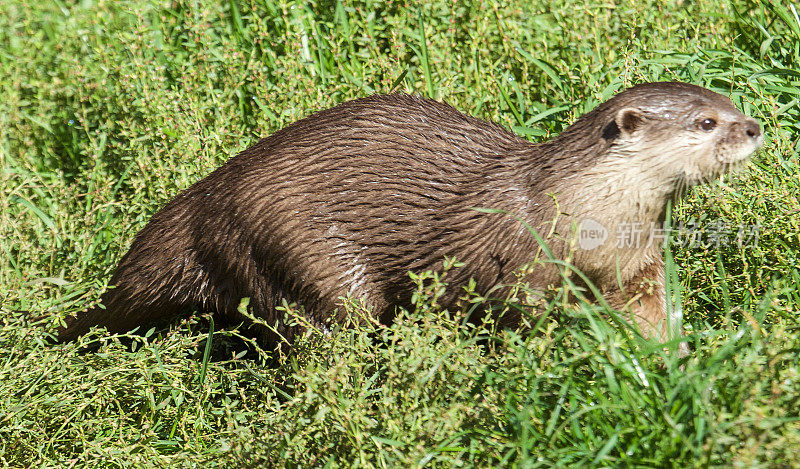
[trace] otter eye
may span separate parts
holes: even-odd
[[[717,123],[714,119],[708,118],[706,118],[701,121],[699,125],[703,130],[708,131],[712,130],[716,127]]]

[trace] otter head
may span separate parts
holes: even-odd
[[[602,131],[602,138],[607,141],[609,153],[639,161],[639,171],[656,174],[661,181],[672,180],[678,187],[698,184],[712,179],[745,162],[764,143],[759,123],[736,109],[728,98],[701,87],[678,82],[641,84],[624,91],[602,105],[601,114],[607,121]]]

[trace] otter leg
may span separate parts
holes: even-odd
[[[611,306],[616,309],[629,311],[639,328],[640,332],[647,337],[657,339],[663,342],[670,338],[669,328],[678,331],[682,330],[679,324],[671,324],[682,320],[677,316],[668,318],[666,304],[664,263],[662,257],[658,256],[654,261],[644,267],[624,285],[624,289],[611,293],[607,298]],[[688,356],[688,348],[685,343],[681,343],[679,350],[681,356]]]

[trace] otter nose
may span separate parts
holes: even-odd
[[[745,124],[745,131],[746,135],[752,139],[756,139],[756,138],[760,137],[761,133],[760,125],[754,121],[750,121]]]

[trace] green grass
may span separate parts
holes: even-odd
[[[573,2],[551,1],[399,2],[121,1],[0,1],[0,303],[0,462],[12,466],[272,465],[389,466],[796,466],[800,435],[800,163],[800,12],[788,2]],[[116,262],[138,229],[176,193],[258,139],[307,114],[359,96],[399,89],[444,99],[467,113],[497,121],[532,140],[546,139],[626,85],[655,80],[685,80],[729,94],[739,108],[763,122],[768,141],[746,172],[692,191],[675,210],[675,222],[761,226],[757,247],[676,246],[673,250],[692,356],[680,361],[590,306],[571,312],[553,311],[531,333],[463,325],[459,314],[442,311],[430,303],[446,277],[419,277],[419,307],[385,330],[366,323],[299,343],[297,354],[275,365],[255,343],[231,329],[213,330],[205,317],[192,317],[141,337],[109,337],[98,331],[82,340],[99,348],[79,354],[79,344],[51,345],[47,337],[59,317],[95,303]],[[18,309],[53,317],[43,329]]]

